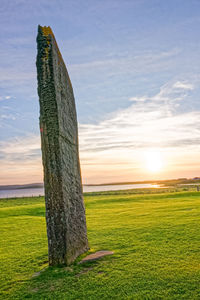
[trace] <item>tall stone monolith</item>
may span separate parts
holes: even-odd
[[[37,59],[37,67],[38,89],[40,108],[40,124],[42,155],[44,175],[47,233],[48,239],[49,265],[66,264],[70,264],[81,254],[85,252],[89,249],[88,245],[84,204],[82,194],[82,188],[78,147],[78,141],[77,120],[74,96],[72,87],[68,73],[52,31],[50,27],[38,27],[37,46],[38,50]]]

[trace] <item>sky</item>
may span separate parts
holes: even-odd
[[[0,184],[19,184],[35,182],[42,182],[43,178],[40,144],[39,121],[39,104],[37,92],[36,56],[37,52],[36,38],[38,23],[42,26],[51,26],[68,70],[72,82],[77,108],[82,179],[84,184],[165,179],[199,176],[200,162],[200,46],[200,0],[194,0],[84,0],[50,0],[0,0],[0,7],[0,137]]]

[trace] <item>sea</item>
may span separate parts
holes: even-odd
[[[87,193],[90,192],[113,191],[122,190],[146,188],[160,188],[160,186],[156,184],[119,184],[117,185],[83,185],[83,192]],[[41,188],[28,188],[20,189],[4,190],[0,190],[0,198],[13,198],[24,197],[43,196],[44,194],[44,188],[39,187]]]

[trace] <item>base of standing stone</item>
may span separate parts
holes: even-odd
[[[87,256],[79,262],[79,264],[92,261],[97,260],[105,256],[114,254],[114,252],[105,250],[101,250],[103,251],[98,251],[94,253]]]

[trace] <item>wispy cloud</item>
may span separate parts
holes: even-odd
[[[132,97],[130,100],[134,102],[131,106],[126,109],[121,110],[111,114],[108,118],[96,125],[80,125],[81,146],[83,150],[98,152],[107,149],[129,147],[136,148],[158,146],[168,147],[175,146],[180,147],[182,142],[186,145],[186,139],[190,145],[197,144],[199,139],[199,126],[197,121],[200,116],[200,111],[181,113],[177,113],[177,108],[180,102],[187,97],[192,85],[187,82],[187,87],[191,87],[186,89],[186,84],[179,82],[164,85],[156,95],[150,97],[146,96],[138,97]]]
[[[148,96],[136,97],[132,97],[129,99],[130,101],[143,102],[148,100],[154,102],[154,101],[159,102],[165,102],[163,101],[174,102],[183,100],[188,96],[188,92],[194,90],[194,84],[190,83],[186,81],[177,81],[173,83],[170,83],[172,82],[166,84],[161,87],[159,93],[156,94],[150,97]]]
[[[42,181],[42,165],[41,158],[40,141],[40,137],[35,135],[31,135],[27,137],[17,137],[14,139],[0,142],[0,159],[1,169],[0,180],[1,184],[16,183],[25,183]]]
[[[1,115],[0,116],[0,120],[15,120],[16,118],[14,115],[10,114],[3,114]],[[1,123],[0,125],[1,127]]]
[[[183,172],[183,160],[188,173],[191,167],[196,170],[194,166],[200,149],[200,127],[199,123],[200,115],[200,111],[194,111],[182,113],[178,111],[177,103],[181,103],[195,87],[192,83],[184,81],[177,81],[168,83],[162,86],[157,94],[151,96],[131,97],[133,103],[126,109],[119,110],[109,115],[102,121],[97,124],[79,124],[79,135],[80,153],[83,177],[84,182],[104,181],[117,180],[121,177],[135,179],[142,173],[142,166],[144,157],[144,153],[150,149],[159,149],[168,160],[168,168],[171,168],[172,175],[174,170]],[[1,142],[0,145],[1,150],[0,155],[3,165],[13,166],[15,170],[34,166],[41,178],[42,170],[40,144],[40,140],[39,135],[32,135],[32,136]]]
[[[0,101],[7,100],[11,99],[11,96],[7,95],[5,96],[0,96]]]
[[[131,98],[132,104],[129,108],[117,111],[109,116],[103,121],[96,125],[88,124],[80,125],[79,129],[80,135],[80,145],[82,164],[85,174],[92,166],[88,167],[92,157],[93,169],[100,167],[95,166],[95,161],[104,165],[104,169],[113,170],[113,162],[119,171],[122,170],[125,174],[125,169],[136,169],[135,176],[141,172],[141,167],[145,152],[152,148],[158,149],[168,157],[168,168],[171,168],[171,175],[175,169],[183,171],[180,166],[184,160],[186,171],[189,167],[194,169],[194,163],[197,159],[200,148],[200,127],[199,123],[200,115],[200,111],[194,111],[181,113],[178,110],[177,104],[187,97],[190,92],[194,87],[192,83],[178,81],[167,84],[161,87],[160,91],[151,97],[145,96]],[[122,161],[124,166],[120,166]]]
[[[4,154],[6,156],[15,155],[19,155],[25,159],[34,153],[34,151],[36,151],[40,149],[40,140],[39,136],[35,135],[31,135],[33,136],[23,137],[24,138],[16,137],[16,138],[11,140],[5,141],[0,142],[1,155],[2,154]]]
[[[194,89],[194,85],[190,83],[186,82],[182,81],[184,82],[178,81],[173,85],[173,88],[178,89],[188,90],[192,90]]]
[[[129,54],[125,52],[116,57],[116,55],[112,54],[111,57],[107,57],[107,59],[91,60],[84,62],[76,64],[72,64],[70,67],[71,72],[75,74],[77,73],[84,72],[90,73],[97,70],[97,67],[100,73],[103,70],[107,70],[106,77],[109,73],[110,75],[114,74],[115,75],[119,73],[121,74],[129,72],[139,74],[143,72],[147,73],[151,71],[152,72],[160,70],[158,69],[168,68],[171,63],[170,59],[172,59],[178,55],[181,51],[181,49],[175,48],[164,52],[162,51],[149,51],[143,52],[133,55]]]

